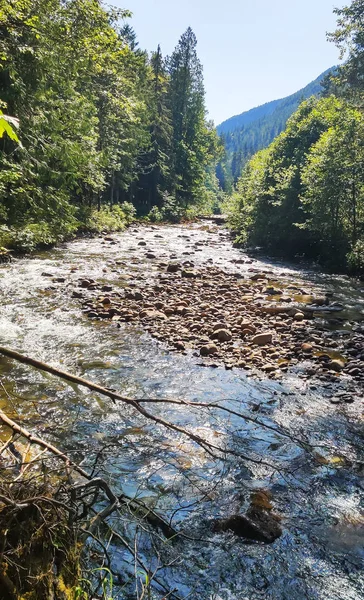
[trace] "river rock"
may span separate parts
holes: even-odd
[[[283,291],[279,289],[272,286],[268,286],[265,290],[265,293],[272,296],[281,295],[283,294]]]
[[[262,333],[257,335],[252,338],[252,343],[260,346],[264,346],[269,344],[272,343],[273,336],[271,332],[266,332],[268,333]]]
[[[304,320],[305,318],[305,314],[299,311],[294,314],[293,319],[298,322],[300,322]]]
[[[149,310],[148,309],[140,311],[139,316],[140,318],[145,319],[143,318],[158,320],[167,320],[167,316],[162,312],[154,310]]]
[[[186,350],[185,349],[185,344],[180,340],[179,340],[175,342],[174,346],[177,350],[182,351]]]
[[[214,331],[212,335],[211,336],[212,339],[216,339],[220,341],[221,342],[227,342],[232,340],[232,335],[230,331],[226,329],[219,329],[215,331]]]
[[[181,269],[181,265],[178,263],[169,263],[167,267],[167,272],[172,273],[176,273]]]
[[[343,360],[337,359],[335,359],[328,363],[328,368],[337,372],[341,372],[344,368],[345,367],[345,363]]]
[[[200,348],[200,354],[202,357],[206,357],[214,354],[218,352],[218,349],[216,345],[212,343],[210,343],[205,345]]]
[[[213,528],[215,532],[222,532],[231,531],[236,535],[251,540],[258,541],[269,544],[273,542],[282,535],[282,529],[276,517],[263,510],[254,507],[249,510],[246,515],[237,514],[224,519],[220,519],[215,522]]]
[[[183,269],[181,273],[181,276],[185,278],[197,278],[198,276],[197,272],[193,270],[187,269]]]
[[[266,314],[275,315],[287,312],[287,308],[281,305],[277,304],[269,304],[261,307],[261,311]]]

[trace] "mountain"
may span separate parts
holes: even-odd
[[[302,101],[314,95],[318,95],[322,90],[321,84],[323,79],[336,68],[332,67],[302,89],[291,95],[281,99],[275,100],[232,117],[220,124],[216,129],[224,142],[227,154],[226,163],[234,181],[239,177],[242,168],[249,158],[259,150],[268,146],[285,128],[288,119],[295,112]]]

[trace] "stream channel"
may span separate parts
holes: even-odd
[[[261,425],[218,411],[163,404],[148,405],[149,410],[217,444],[234,449],[257,462],[228,455],[225,460],[215,460],[190,440],[147,421],[130,407],[103,397],[7,359],[0,358],[0,408],[75,457],[87,469],[100,449],[105,447],[99,473],[117,488],[154,506],[189,536],[170,545],[154,540],[161,562],[172,563],[159,571],[158,576],[167,590],[175,590],[179,598],[226,600],[364,600],[364,420],[363,398],[359,386],[353,403],[333,404],[331,383],[299,377],[298,369],[289,369],[278,379],[254,375],[243,369],[204,368],[195,352],[174,353],[144,330],[140,323],[118,323],[89,319],[71,292],[83,277],[121,290],[133,280],[141,286],[153,284],[160,272],[159,262],[192,260],[195,266],[211,264],[227,272],[237,272],[247,278],[251,269],[269,269],[282,280],[333,294],[334,300],[344,304],[348,323],[364,321],[364,283],[259,259],[250,260],[242,251],[233,247],[227,231],[209,222],[183,226],[135,226],[111,238],[79,239],[51,250],[0,266],[0,344],[135,398],[182,398],[193,401],[218,403],[273,426],[283,427],[293,438],[285,437]],[[230,532],[215,533],[211,524],[216,518],[246,511],[253,493],[264,490],[281,522],[283,534],[271,544],[249,543]],[[133,559],[123,546],[112,545],[113,569],[119,572],[122,583],[135,576]],[[158,562],[149,536],[141,529],[137,536],[138,551],[153,572]],[[130,585],[113,588],[114,599],[132,598]],[[134,545],[135,527],[126,521],[118,525]],[[294,438],[307,440],[314,449],[307,453]],[[165,596],[157,585],[154,592],[159,599]],[[7,433],[0,429],[0,443]]]

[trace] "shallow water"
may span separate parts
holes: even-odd
[[[244,371],[202,368],[194,354],[177,355],[168,351],[136,325],[123,324],[120,329],[108,322],[89,322],[71,292],[82,276],[118,286],[150,284],[159,272],[158,263],[173,259],[192,261],[196,266],[208,263],[247,276],[248,269],[269,270],[272,283],[296,285],[301,296],[331,292],[346,308],[332,324],[335,315],[321,315],[323,325],[349,329],[364,318],[363,286],[344,277],[323,275],[261,260],[252,260],[232,246],[224,230],[210,226],[144,227],[111,236],[116,242],[106,242],[103,238],[79,240],[36,256],[0,266],[0,344],[138,398],[182,398],[207,402],[214,401],[271,425],[283,426],[290,435],[315,445],[316,460],[296,442],[255,423],[245,421],[216,410],[193,409],[162,404],[148,405],[149,410],[218,444],[255,460],[263,459],[269,466],[227,455],[225,462],[212,459],[187,439],[155,426],[126,406],[101,397],[6,359],[0,359],[0,377],[8,395],[0,387],[0,405],[13,415],[26,419],[27,426],[40,432],[88,466],[101,448],[105,447],[100,471],[115,487],[157,505],[160,512],[173,517],[173,525],[183,527],[188,536],[204,541],[183,540],[170,547],[159,546],[162,561],[177,560],[172,566],[161,569],[158,578],[170,589],[177,588],[179,596],[195,599],[282,600],[355,600],[364,598],[364,528],[363,437],[363,403],[359,395],[354,403],[339,408],[330,404],[332,387],[308,380],[304,382],[293,370],[279,382],[249,378]],[[283,535],[271,545],[245,544],[231,534],[212,534],[212,519],[245,510],[252,490],[270,490],[274,509],[282,519]],[[148,537],[139,531],[137,538],[143,562],[154,568],[157,562]],[[117,545],[113,549],[114,566],[122,573],[133,572],[131,556]],[[127,521],[115,524],[134,540],[135,528]],[[146,259],[146,252],[152,252],[157,259]],[[118,599],[126,598],[126,591],[119,591]],[[64,277],[66,282],[52,281]]]

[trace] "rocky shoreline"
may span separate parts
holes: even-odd
[[[350,393],[364,383],[364,327],[358,324],[349,332],[325,328],[319,321],[323,314],[339,313],[343,308],[328,295],[319,296],[310,289],[294,284],[289,284],[271,271],[249,268],[246,274],[228,272],[207,262],[197,267],[191,260],[161,262],[153,252],[146,252],[144,257],[158,269],[152,282],[125,272],[122,264],[114,263],[124,280],[122,289],[87,278],[80,279],[72,292],[73,297],[80,301],[83,311],[90,319],[109,320],[118,328],[123,323],[137,323],[171,351],[194,355],[201,366],[245,369],[249,376],[279,379],[293,368],[301,378],[320,380],[331,383],[340,383],[343,388],[340,398],[334,397],[333,402],[352,402],[354,396]],[[113,243],[113,238],[105,238],[106,242]]]

